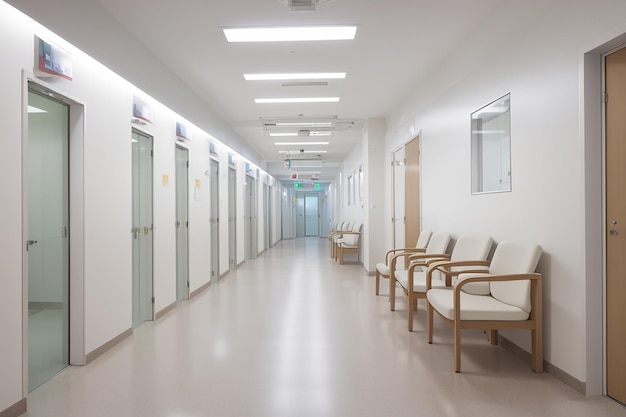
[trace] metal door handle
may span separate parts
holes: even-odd
[[[38,243],[38,241],[34,240],[27,240],[26,250],[28,251],[30,246],[31,246]]]

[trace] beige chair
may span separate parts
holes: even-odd
[[[447,259],[448,255],[445,254],[451,238],[449,233],[443,232],[436,232],[432,234],[426,249],[423,254],[402,253],[393,257],[390,264],[389,283],[389,294],[390,310],[395,311],[395,305],[396,271],[407,271],[396,268],[399,261],[405,261],[406,259],[417,258],[411,261],[417,263],[416,267],[421,267],[427,263],[428,261],[435,260]]]
[[[389,279],[389,267],[392,257],[396,256],[402,253],[413,253],[424,252],[432,234],[432,231],[422,231],[419,236],[416,243],[415,248],[395,248],[388,251],[385,256],[385,262],[377,263],[376,266],[376,284],[375,291],[376,295],[379,295],[380,278]],[[407,266],[405,262],[405,268]]]
[[[462,329],[476,329],[488,331],[491,344],[497,344],[497,331],[501,329],[527,329],[531,331],[531,367],[534,372],[543,372],[542,321],[542,275],[534,272],[542,253],[541,247],[534,243],[522,241],[502,241],[496,248],[491,262],[485,262],[489,267],[488,273],[480,271],[465,271],[459,275],[453,289],[430,288],[427,284],[427,335],[429,344],[433,339],[433,312],[437,313],[447,323],[454,327],[455,372],[460,372],[461,364],[460,341]],[[431,266],[432,270],[439,267]]]
[[[336,231],[330,236],[330,254],[331,258],[335,259],[335,255],[336,243],[339,238],[340,239],[343,233],[350,230],[352,227],[352,223],[350,222],[343,222],[340,227],[338,227]]]
[[[432,258],[419,259],[411,264],[407,270],[396,270],[394,275],[396,281],[402,288],[407,298],[407,310],[408,330],[413,332],[413,321],[414,313],[417,309],[417,303],[419,299],[425,299],[427,288],[426,280],[429,279],[429,288],[441,288],[450,287],[454,278],[464,270],[470,269],[475,270],[482,265],[489,255],[493,244],[493,239],[487,235],[474,233],[461,235],[457,240],[450,256],[443,254],[437,259]],[[438,272],[430,268],[433,264],[442,266]],[[427,277],[426,266],[430,270]],[[421,270],[415,269],[421,266]]]
[[[361,223],[354,223],[351,230],[343,233],[341,238],[337,242],[336,251],[335,249],[336,256],[335,260],[339,260],[340,264],[343,265],[344,261],[344,255],[349,253],[353,253],[357,254],[357,263],[359,259],[359,248]]]

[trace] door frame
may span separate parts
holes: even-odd
[[[605,215],[606,205],[605,153],[606,147],[605,139],[604,106],[602,98],[604,93],[604,77],[605,71],[604,56],[626,44],[626,33],[612,38],[608,38],[601,44],[592,45],[585,53],[582,60],[581,99],[583,106],[581,133],[583,145],[584,177],[585,198],[584,219],[585,307],[586,381],[578,390],[588,395],[606,395],[606,238],[605,233],[607,220]]]
[[[69,302],[70,306],[69,319],[69,361],[70,365],[86,365],[84,311],[84,155],[84,119],[85,105],[83,101],[71,94],[47,83],[26,71],[22,71],[22,179],[22,330],[22,350],[23,394],[26,398],[29,392],[28,383],[29,360],[28,355],[28,317],[29,283],[28,256],[25,243],[28,239],[28,97],[29,86],[37,90],[51,95],[56,99],[69,105],[69,210],[70,214],[69,243]]]
[[[187,252],[186,261],[187,265],[186,268],[187,274],[186,281],[186,292],[180,300],[178,292],[176,297],[178,301],[188,300],[190,297],[189,264],[189,257],[190,253],[189,246],[189,194],[189,173],[191,150],[186,144],[176,141],[175,146],[175,171],[177,175],[178,166],[177,153],[178,148],[187,152],[187,157],[186,176],[185,180],[186,186],[186,193],[187,199],[186,204],[187,214],[186,212],[187,225],[185,226],[187,229]],[[177,230],[176,241],[176,266],[177,274],[176,278],[177,290],[180,284],[178,274],[178,263],[179,259],[178,244],[178,232]],[[179,199],[178,182],[179,178],[176,175],[176,189],[175,193],[176,197],[176,220],[178,223],[178,197]]]

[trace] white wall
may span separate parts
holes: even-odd
[[[539,5],[535,2],[507,2],[474,36],[470,38],[423,82],[417,83],[414,95],[394,111],[387,128],[387,153],[413,136],[416,131],[422,130],[422,196],[424,229],[447,230],[456,235],[464,232],[480,231],[491,234],[497,242],[506,239],[529,239],[542,245],[544,252],[538,270],[544,274],[544,339],[545,359],[584,383],[591,366],[586,357],[586,312],[585,239],[584,137],[582,127],[582,65],[585,52],[626,31],[626,2],[596,1],[552,2]],[[511,92],[512,192],[482,195],[470,195],[470,112],[507,93]],[[529,351],[527,332],[507,332],[506,336]],[[601,275],[590,282],[601,287]],[[599,388],[587,386],[588,392],[598,393]]]
[[[0,88],[3,92],[0,108],[3,119],[2,151],[0,155],[0,176],[4,178],[2,212],[0,219],[0,263],[3,269],[0,284],[0,353],[0,412],[20,401],[27,395],[22,359],[26,350],[22,340],[25,305],[23,295],[22,259],[24,255],[22,229],[22,124],[26,75],[34,70],[34,34],[65,48],[73,54],[73,81],[48,77],[42,83],[84,105],[85,111],[85,127],[82,157],[84,161],[84,203],[84,303],[85,353],[90,353],[132,327],[131,174],[131,129],[136,127],[154,137],[154,283],[155,311],[159,311],[176,301],[175,180],[175,122],[185,123],[193,136],[186,144],[190,151],[189,189],[190,198],[189,209],[190,291],[200,288],[210,281],[210,266],[207,260],[210,252],[209,195],[209,177],[204,174],[208,168],[210,142],[216,143],[220,164],[220,219],[228,219],[227,204],[228,184],[227,179],[228,153],[231,149],[186,119],[169,109],[60,38],[6,4],[0,1],[0,54],[4,62],[0,69]],[[244,261],[243,195],[246,158],[236,155],[238,207],[238,261]],[[154,122],[138,127],[131,123],[133,96],[137,95],[150,103]],[[228,252],[221,250],[220,273],[228,270]],[[228,242],[228,221],[221,221],[221,242]],[[162,181],[165,174],[170,181]]]

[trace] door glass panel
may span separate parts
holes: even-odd
[[[137,131],[133,131],[132,138],[132,157],[133,213],[132,217],[133,261],[133,327],[137,327],[142,323],[153,318],[153,253],[152,170],[152,138]]]
[[[319,198],[318,194],[306,194],[305,199],[305,214],[306,232],[306,236],[319,236]]]
[[[236,197],[236,171],[230,167],[229,172],[229,268],[233,271],[236,267],[236,227],[237,213],[236,206],[237,202]]]
[[[211,177],[210,175],[210,189],[211,201],[210,205],[211,243],[211,278],[219,279],[219,198],[219,163],[211,159],[210,164]]]
[[[189,150],[176,145],[176,218],[177,276],[177,301],[189,299],[188,272],[188,172]]]
[[[69,142],[69,105],[29,90],[28,133],[28,296],[29,390],[32,390],[69,365],[69,190],[68,166]]]
[[[405,151],[403,147],[401,149],[393,153],[393,223],[394,239],[393,246],[397,248],[407,247],[407,242],[405,242],[405,223],[404,219],[405,213]]]
[[[254,259],[258,257],[257,226],[257,222],[256,181],[253,177],[246,176],[246,239],[247,237],[246,246],[246,257],[249,259]]]
[[[305,237],[305,199],[303,195],[299,194],[296,197],[296,237]]]

